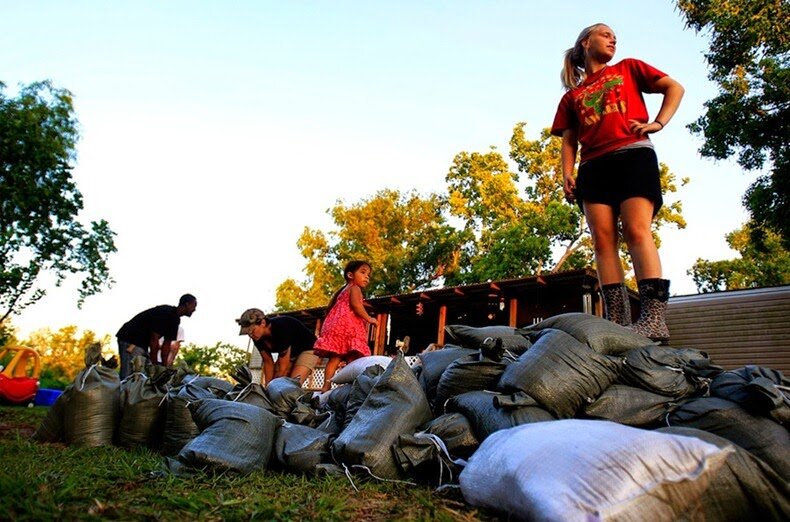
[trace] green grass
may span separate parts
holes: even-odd
[[[427,520],[450,521],[495,520],[495,515],[469,507],[458,497],[441,496],[425,486],[355,481],[358,493],[345,478],[331,477],[314,478],[269,471],[240,476],[233,474],[212,475],[201,473],[186,478],[155,473],[164,469],[164,457],[145,449],[130,451],[115,447],[86,448],[53,444],[39,444],[30,440],[30,436],[47,413],[47,408],[0,407],[0,520],[198,520],[203,521],[226,520],[315,520],[330,521],[353,520]]]

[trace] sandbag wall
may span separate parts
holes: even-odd
[[[450,343],[440,350],[423,353],[413,370],[400,355],[388,363],[378,358],[357,361],[344,370],[340,385],[319,397],[302,389],[294,379],[276,378],[265,388],[253,382],[246,367],[236,372],[236,385],[210,378],[182,374],[164,386],[149,378],[127,379],[115,392],[109,387],[105,394],[121,396],[118,427],[131,409],[145,402],[141,397],[158,397],[158,413],[137,414],[151,432],[120,433],[116,429],[115,441],[128,447],[140,443],[164,452],[170,471],[186,473],[208,468],[241,472],[276,470],[306,474],[334,472],[378,479],[458,485],[469,503],[499,510],[519,519],[621,518],[625,519],[670,518],[693,512],[707,519],[738,519],[743,512],[769,520],[790,519],[790,456],[788,382],[781,372],[752,366],[725,372],[699,350],[658,346],[631,331],[588,314],[561,314],[528,328],[447,326]],[[40,441],[53,441],[59,423],[48,417],[36,435]],[[583,465],[603,461],[622,471],[602,478],[599,465]],[[49,417],[65,417],[63,405],[55,404]],[[145,382],[152,390],[140,391]]]

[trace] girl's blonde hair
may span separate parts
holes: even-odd
[[[585,51],[581,43],[587,39],[596,28],[605,24],[601,23],[597,23],[583,29],[577,38],[573,47],[566,50],[564,57],[563,66],[561,73],[561,80],[563,87],[567,90],[573,89],[582,83],[586,77],[585,66]]]

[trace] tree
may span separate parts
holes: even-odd
[[[247,351],[230,344],[217,342],[214,346],[203,346],[190,343],[180,349],[177,357],[188,365],[190,369],[201,375],[225,378],[231,377],[238,366],[249,364],[249,355]]]
[[[373,277],[367,291],[368,295],[386,295],[426,288],[457,271],[460,258],[459,245],[463,244],[462,234],[448,224],[443,214],[444,200],[436,195],[421,196],[415,192],[403,193],[385,188],[371,197],[349,206],[340,201],[329,211],[337,229],[327,233],[306,228],[297,244],[306,261],[305,272],[307,279],[300,283],[290,278],[278,286],[276,309],[281,310],[325,306],[334,292],[344,284],[342,268],[347,261],[354,259],[364,259],[372,263]]]
[[[0,324],[12,313],[18,313],[45,295],[43,276],[49,274],[53,276],[56,285],[60,285],[69,274],[81,275],[78,304],[82,304],[85,298],[98,292],[111,281],[107,264],[109,254],[116,251],[113,238],[114,234],[105,220],[93,221],[86,226],[76,219],[83,206],[83,198],[72,177],[72,166],[76,156],[75,146],[78,139],[78,123],[74,115],[71,92],[53,87],[49,81],[34,83],[22,88],[16,98],[5,96],[5,85],[0,81]]]
[[[99,338],[92,330],[85,330],[79,333],[76,325],[67,325],[54,332],[48,328],[40,329],[31,333],[27,339],[23,339],[19,344],[36,349],[42,360],[42,375],[49,380],[59,381],[66,384],[72,381],[80,370],[85,369],[85,356],[87,348],[98,341],[104,348],[107,356],[116,355],[111,348],[109,334]]]
[[[693,278],[699,292],[703,293],[744,288],[790,284],[790,253],[783,245],[780,237],[777,233],[768,231],[759,248],[751,239],[750,223],[726,236],[729,246],[740,253],[740,258],[730,260],[714,261],[699,259],[688,272]]]
[[[744,204],[750,213],[752,238],[759,249],[764,237],[769,242],[772,231],[780,236],[785,248],[790,248],[790,154],[788,150],[790,126],[790,33],[787,29],[787,21],[790,16],[787,0],[678,0],[676,4],[685,17],[687,26],[699,32],[708,31],[711,36],[710,51],[705,56],[710,67],[709,78],[719,85],[719,95],[705,103],[706,111],[697,121],[688,126],[692,132],[703,135],[704,142],[700,151],[703,156],[719,159],[725,159],[737,154],[739,164],[746,170],[758,170],[768,164],[768,173],[757,177],[744,196]]]

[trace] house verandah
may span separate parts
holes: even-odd
[[[369,327],[368,339],[373,355],[382,355],[389,352],[408,336],[409,340],[407,355],[415,355],[432,344],[443,346],[447,341],[444,326],[458,324],[477,327],[499,325],[518,327],[531,325],[554,315],[570,312],[582,312],[601,316],[603,312],[597,276],[594,270],[587,269],[545,274],[522,278],[493,281],[469,285],[437,288],[402,294],[367,298],[366,303],[369,313],[376,316],[378,323]],[[290,316],[298,319],[318,335],[326,310],[325,306],[270,314],[272,316]],[[250,366],[254,373],[260,368],[260,355],[253,349]],[[321,375],[310,381],[321,381]],[[317,382],[311,382],[310,387],[316,387]]]

